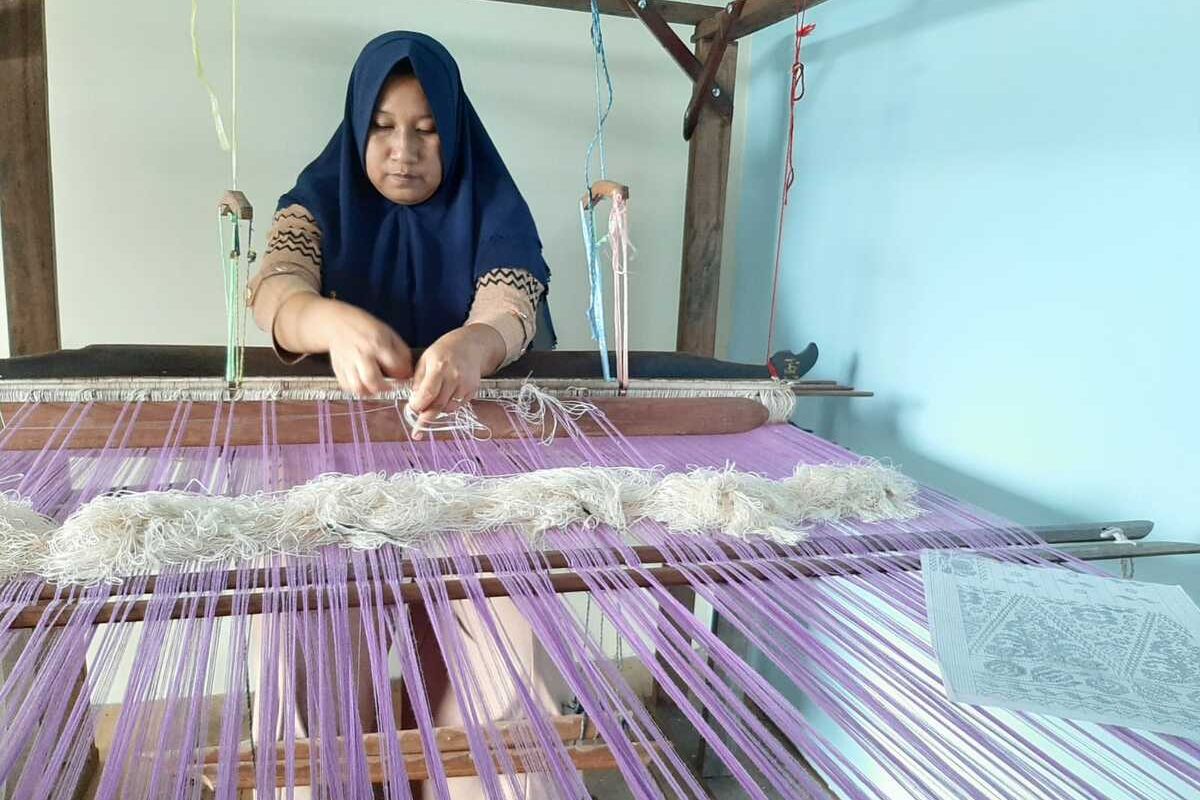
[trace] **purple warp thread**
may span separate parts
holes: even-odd
[[[938,798],[1192,798],[1200,789],[1200,748],[1180,738],[947,702],[929,642],[919,564],[920,549],[966,546],[1021,563],[1048,564],[1044,547],[1031,533],[931,489],[920,490],[918,519],[867,524],[849,519],[815,525],[785,561],[768,542],[707,532],[684,535],[644,522],[625,535],[600,525],[548,531],[534,543],[514,530],[442,536],[420,550],[325,551],[314,557],[237,565],[231,592],[225,567],[161,572],[141,624],[91,624],[106,603],[120,621],[144,595],[148,576],[130,576],[125,586],[55,589],[28,577],[0,585],[0,785],[20,799],[71,798],[87,763],[94,735],[93,703],[121,702],[97,785],[100,800],[197,797],[203,783],[219,798],[237,797],[243,748],[259,795],[292,797],[303,772],[315,798],[371,798],[373,784],[388,798],[413,798],[407,754],[396,736],[381,736],[377,753],[366,751],[364,714],[385,732],[402,725],[392,699],[395,679],[419,728],[429,796],[586,797],[587,787],[558,731],[535,689],[539,665],[528,663],[483,590],[485,577],[499,579],[542,650],[594,724],[635,798],[704,798],[709,793],[626,679],[573,598],[555,593],[537,552],[559,549],[590,592],[592,603],[749,797]],[[9,450],[8,441],[32,416],[32,403],[19,410],[0,437],[0,472],[36,509],[59,520],[105,491],[178,489],[232,495],[281,490],[329,472],[455,471],[492,476],[561,466],[736,467],[782,479],[798,464],[856,463],[858,456],[790,426],[773,426],[738,435],[678,437],[582,437],[574,420],[558,420],[569,435],[546,447],[523,420],[523,439],[482,441],[459,435],[433,441],[372,443],[367,422],[368,411],[359,402],[316,402],[303,418],[280,417],[274,404],[218,404],[208,447],[182,446],[193,405],[179,402],[157,449],[132,449],[129,436],[146,404],[127,403],[100,450],[70,450],[70,438],[89,428],[91,403],[72,405],[40,451]],[[422,647],[440,653],[480,777],[450,778],[441,764]],[[632,548],[655,546],[706,603],[774,669],[770,681],[657,580]],[[411,607],[384,602],[407,585],[418,587],[432,631],[421,641]],[[255,414],[260,443],[231,446],[229,420]],[[50,598],[34,629],[12,629],[14,618],[47,590]],[[279,429],[312,425],[319,441],[310,445],[279,445]],[[437,559],[450,559],[468,598],[451,601]],[[330,439],[335,417],[349,416],[354,441],[337,445]],[[232,597],[233,615],[217,617],[217,598]],[[248,613],[255,594],[262,595],[262,614]],[[203,763],[204,749],[218,750],[215,763]],[[484,573],[476,557],[487,555],[493,572]],[[309,741],[307,760],[297,753],[300,738]]]

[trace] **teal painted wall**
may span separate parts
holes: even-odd
[[[1200,541],[1200,423],[1197,419],[1200,273],[1200,46],[1200,5],[1188,0],[1160,0],[1135,6],[1067,0],[833,0],[808,13],[817,28],[805,42],[808,92],[800,106],[796,137],[796,182],[785,222],[777,346],[799,347],[814,339],[824,350],[818,373],[876,391],[874,399],[806,404],[796,420],[859,451],[892,459],[913,476],[1028,524],[1137,517],[1155,520],[1157,537]],[[762,358],[785,140],[787,83],[792,55],[792,26],[785,22],[755,36],[750,86],[742,95],[750,104],[737,242],[739,264],[730,355],[747,361]]]
[[[1026,524],[1146,518],[1156,521],[1155,538],[1200,541],[1200,372],[1196,350],[1200,347],[1200,46],[1200,5],[1190,0],[1159,0],[1135,5],[1089,0],[830,0],[807,15],[818,27],[805,42],[808,93],[800,105],[796,136],[796,182],[786,215],[776,346],[797,349],[814,339],[823,350],[816,374],[876,391],[874,399],[804,402],[795,421],[859,452],[889,458],[913,477]],[[793,26],[783,23],[754,36],[750,84],[740,96],[749,105],[736,242],[738,251],[730,357],[753,362],[764,356],[786,129]],[[1199,557],[1139,561],[1139,579],[1182,584],[1200,600]],[[898,798],[903,797],[859,754],[862,764]],[[857,749],[826,727],[852,753]]]

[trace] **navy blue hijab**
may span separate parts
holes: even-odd
[[[532,215],[465,92],[456,62],[439,42],[421,33],[391,32],[369,42],[358,57],[349,80],[344,117],[325,149],[300,175],[294,188],[280,198],[280,208],[299,203],[314,215],[322,233],[322,291],[368,311],[391,326],[411,346],[426,347],[443,334],[464,324],[474,295],[476,278],[498,267],[520,267],[548,286],[549,271]],[[422,86],[432,108],[442,147],[443,179],[433,196],[421,204],[408,206],[393,203],[378,192],[369,181],[364,167],[367,138],[379,93],[394,68],[406,61]]]

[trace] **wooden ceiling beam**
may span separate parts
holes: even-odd
[[[646,5],[655,10],[669,23],[674,24],[695,26],[708,19],[722,10],[723,6],[684,2],[676,0],[649,0]],[[493,0],[497,2],[505,2],[538,7],[589,12],[591,7],[590,0]],[[599,0],[598,4],[601,14],[629,17],[635,16],[623,0]]]
[[[806,10],[821,4],[827,0],[747,0],[738,21],[730,35],[730,40],[735,41],[795,15],[802,8]],[[708,39],[716,35],[720,28],[720,18],[714,15],[697,24],[695,39]]]

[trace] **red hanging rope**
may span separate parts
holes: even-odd
[[[769,369],[774,371],[770,364],[774,338],[785,214],[795,177],[794,160],[794,148],[796,109],[805,92],[805,71],[801,56],[803,39],[812,33],[816,24],[805,24],[806,0],[796,0],[797,12],[795,18],[794,57],[791,69],[791,84],[789,94],[790,106],[785,169],[776,248],[766,357]]]

